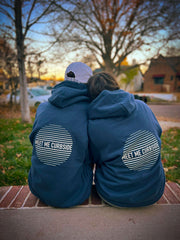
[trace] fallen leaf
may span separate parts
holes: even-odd
[[[133,223],[134,224],[135,224],[135,220],[133,218],[129,218],[129,220],[128,221]]]
[[[166,178],[171,178],[172,176],[173,175],[167,174],[166,173]]]
[[[14,169],[16,167],[12,166],[10,166],[9,165],[8,170]]]
[[[172,150],[177,151],[179,150],[177,149],[179,148],[175,147],[173,148],[172,149]]]
[[[170,170],[178,169],[177,168],[177,166],[172,166],[167,168]]]
[[[170,170],[168,168],[164,168],[164,171],[167,172]]]
[[[7,145],[9,146],[5,146],[9,149],[11,149],[15,147],[11,145]]]
[[[3,166],[1,165],[0,164],[0,169],[3,170]]]
[[[16,157],[20,158],[22,155],[21,153],[16,153]]]
[[[163,162],[161,163],[166,163],[167,162],[167,158],[166,160],[165,158],[161,160]]]

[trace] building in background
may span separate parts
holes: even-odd
[[[164,92],[168,93],[173,92],[180,92],[180,57],[163,57],[161,54],[157,59],[153,59],[150,64],[148,69],[144,75],[144,92]]]

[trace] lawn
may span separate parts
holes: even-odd
[[[180,184],[180,129],[178,129],[174,128],[164,132],[162,136],[162,151],[161,149],[162,156],[162,160],[164,168],[166,175],[166,179],[170,181],[174,181]]]
[[[0,119],[0,186],[11,185],[23,185],[27,184],[27,180],[28,174],[31,164],[31,159],[32,147],[29,141],[29,135],[32,129],[32,124],[22,124],[20,119]],[[166,175],[166,181],[174,181],[180,183],[180,129],[171,129],[163,133],[162,138],[162,160],[164,167]]]
[[[0,186],[9,185],[22,185],[27,184],[27,178],[28,174],[31,164],[31,158],[32,148],[29,139],[29,135],[32,129],[32,124],[22,124],[20,119],[0,119]]]

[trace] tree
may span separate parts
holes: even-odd
[[[33,75],[34,71],[32,59],[29,57],[28,59],[27,66],[27,70],[29,74],[30,78],[31,81],[33,79]]]
[[[118,81],[120,85],[121,89],[123,89],[123,87],[126,92],[127,90],[127,89],[132,82],[132,80],[133,80],[135,76],[137,76],[139,72],[139,68],[138,67],[134,67],[134,68],[129,69],[125,71],[124,72],[121,77],[119,81]]]
[[[1,67],[5,73],[6,77],[9,79],[8,83],[11,87],[11,95],[10,102],[12,105],[12,93],[17,91],[16,90],[18,85],[18,81],[17,74],[18,72],[16,55],[15,52],[7,42],[6,40],[6,36],[2,36],[4,37],[0,39],[0,55]]]
[[[25,41],[27,39],[27,35],[31,28],[37,23],[45,16],[50,13],[52,3],[48,1],[30,0],[31,1],[19,0],[2,0],[0,4],[0,13],[4,15],[8,20],[6,25],[3,25],[2,31],[5,31],[12,39],[14,38],[16,45],[18,66],[19,70],[20,88],[20,95],[21,113],[23,122],[31,122],[30,112],[28,103],[27,86],[26,74],[25,65],[26,50]],[[36,9],[38,9],[38,14],[36,10]],[[23,12],[23,8],[24,10],[24,15]],[[12,31],[12,35],[10,34]]]
[[[47,69],[45,69],[42,73],[41,67],[42,69],[43,64],[47,61],[46,60],[44,56],[42,59],[41,54],[39,54],[35,56],[35,60],[36,66],[37,71],[39,80],[41,79],[41,76],[47,73]]]
[[[62,1],[54,1],[54,4],[67,15],[66,19],[72,22],[67,29],[64,40],[64,42],[75,43],[80,49],[84,47],[95,56],[96,60],[102,69],[113,72],[117,75],[121,72],[121,64],[124,59],[136,50],[151,51],[153,46],[156,50],[153,55],[155,55],[171,41],[179,39],[180,19],[179,15],[180,9],[180,3],[174,0],[126,0],[81,0],[77,1],[73,0],[68,0],[65,5],[60,2]],[[63,40],[61,37],[61,43]]]

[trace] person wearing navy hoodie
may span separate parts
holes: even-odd
[[[111,205],[118,207],[137,207],[150,205],[158,201],[164,192],[165,178],[163,167],[161,161],[161,142],[160,138],[162,130],[158,122],[150,108],[142,101],[135,99],[133,95],[120,89],[114,77],[107,73],[101,72],[89,78],[88,83],[89,94],[92,100],[89,106],[89,117],[88,129],[91,152],[96,166],[95,177],[95,181],[97,192],[103,200]]]
[[[31,192],[46,204],[51,206],[64,208],[82,204],[89,196],[91,191],[92,181],[92,161],[89,154],[88,144],[87,121],[87,109],[89,104],[89,100],[87,88],[87,81],[92,74],[92,70],[86,64],[79,62],[73,62],[67,68],[65,74],[65,79],[62,83],[58,84],[53,88],[51,97],[50,97],[48,102],[40,104],[37,110],[33,129],[30,135],[30,140],[33,146],[33,150],[31,162],[31,166],[28,179]]]

